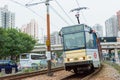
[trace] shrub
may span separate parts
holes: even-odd
[[[36,70],[32,68],[31,68],[26,68],[21,71],[24,73],[26,73],[31,72]]]

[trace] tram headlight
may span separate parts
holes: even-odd
[[[80,57],[79,60],[83,60],[83,57]]]
[[[86,60],[86,57],[84,56],[82,57],[80,57],[79,60]]]
[[[70,57],[70,61],[73,61],[72,57],[71,59]]]
[[[71,58],[67,58],[68,63],[69,61],[73,61],[75,59]]]

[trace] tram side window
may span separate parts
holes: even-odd
[[[88,32],[86,32],[86,48],[90,49],[93,48],[94,48],[93,37],[93,35]]]
[[[97,37],[95,33],[93,34],[94,40],[94,48],[97,48]]]

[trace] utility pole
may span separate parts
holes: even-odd
[[[79,11],[85,9],[89,9],[86,7],[80,7],[78,8],[72,9],[70,12],[78,11],[77,12],[75,16],[77,19],[79,25],[80,23],[79,17],[80,17]]]
[[[51,57],[51,46],[50,33],[50,21],[49,8],[49,0],[46,0],[47,13],[46,17],[47,15],[47,38],[46,42],[48,54],[50,54],[49,57]],[[52,76],[53,74],[51,71],[51,60],[52,59],[48,60],[48,76]]]
[[[46,54],[49,54],[48,65],[48,74],[46,75],[51,76],[54,74],[51,72],[51,50],[50,37],[50,21],[49,8],[49,1],[53,1],[51,0],[47,0],[44,2],[35,3],[31,4],[26,4],[26,6],[30,6],[39,4],[44,3],[45,3],[46,7],[46,12],[47,12],[46,16],[47,20],[47,38],[46,42],[47,50]],[[48,57],[48,56],[47,55],[47,57]]]

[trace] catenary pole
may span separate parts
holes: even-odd
[[[26,4],[27,7],[40,4],[43,3],[45,3],[46,7],[46,15],[47,29],[47,41],[46,39],[47,52],[46,53],[48,58],[47,63],[48,61],[48,74],[46,75],[51,76],[54,74],[51,72],[51,46],[50,41],[51,43],[50,38],[50,21],[49,8],[49,1],[53,1],[51,0],[47,0],[44,2],[42,2],[30,4]]]
[[[49,55],[50,58],[51,56],[51,46],[50,33],[50,21],[49,8],[49,0],[46,0],[46,4],[47,12],[46,16],[47,20],[47,38],[46,42],[47,48],[47,52]],[[52,76],[53,74],[51,71],[51,59],[49,59],[48,62],[48,76]]]

